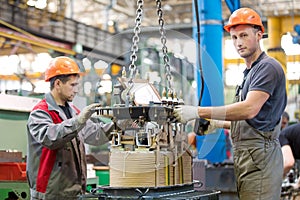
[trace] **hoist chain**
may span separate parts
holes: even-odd
[[[164,27],[163,10],[162,12],[161,0],[156,0],[157,11],[158,19],[159,27],[160,25],[159,31],[161,35],[161,39],[162,49],[164,64],[166,72],[166,78],[167,82],[168,90],[172,91],[171,84],[171,78],[172,78],[170,66],[169,61],[168,50],[166,44],[166,32]]]
[[[134,30],[134,35],[132,39],[132,43],[130,60],[131,62],[129,66],[130,75],[129,76],[130,80],[129,82],[133,85],[132,80],[134,77],[137,70],[136,67],[135,63],[137,60],[138,45],[139,41],[140,40],[139,35],[141,31],[141,23],[143,11],[143,7],[144,1],[142,0],[137,0],[137,6],[135,24]],[[171,84],[172,75],[171,74],[170,63],[169,65],[170,60],[168,54],[168,50],[166,44],[167,39],[166,38],[166,32],[164,27],[163,10],[162,12],[161,0],[156,0],[157,11],[159,27],[159,31],[161,36],[160,38],[161,40],[163,57],[164,65],[166,73],[167,87],[168,90],[172,91]]]
[[[130,76],[128,77],[132,80],[134,77],[134,73],[136,73],[136,67],[135,63],[137,59],[138,45],[139,39],[139,34],[141,31],[140,27],[142,18],[143,11],[143,7],[144,1],[142,0],[137,0],[137,6],[135,24],[134,30],[134,35],[132,39],[131,55],[130,58],[131,63],[129,66]]]

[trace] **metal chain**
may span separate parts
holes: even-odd
[[[130,76],[128,77],[132,80],[134,76],[134,72],[136,72],[136,67],[135,63],[137,59],[138,45],[139,39],[139,34],[141,30],[140,28],[142,17],[143,11],[143,7],[144,1],[142,0],[137,0],[137,6],[135,24],[134,31],[134,35],[132,39],[132,43],[131,52],[132,52],[130,58],[131,63],[129,66]]]
[[[157,11],[158,19],[159,27],[160,25],[159,31],[161,35],[162,50],[164,63],[165,68],[166,72],[166,77],[168,90],[173,91],[171,87],[171,81],[172,77],[171,72],[169,61],[170,60],[168,54],[168,50],[166,44],[166,32],[164,27],[163,10],[162,12],[161,0],[156,0]]]

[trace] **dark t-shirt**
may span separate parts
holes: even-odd
[[[68,119],[72,118],[71,111],[70,113],[70,108],[69,104],[65,103],[67,104],[64,106],[59,105],[59,107],[63,110],[65,114]]]
[[[300,123],[298,123],[289,126],[283,129],[280,134],[279,139],[281,146],[288,145],[291,147],[293,155],[294,155],[295,159],[300,159]]]
[[[251,126],[259,130],[264,131],[269,131],[273,130],[276,125],[280,122],[281,116],[286,106],[287,101],[286,92],[286,84],[285,75],[281,65],[273,58],[269,57],[263,52],[259,57],[252,65],[251,69],[248,74],[243,87],[242,92],[242,100],[247,98],[245,97],[249,91],[262,91],[268,93],[270,96],[268,100],[264,104],[259,112],[254,118],[246,120]]]

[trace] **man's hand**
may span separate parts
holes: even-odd
[[[193,106],[183,105],[181,106],[177,106],[174,110],[174,115],[178,121],[180,121],[182,123],[186,123],[186,122],[200,117],[198,113],[198,108],[197,106]]]
[[[89,105],[84,108],[83,109],[78,115],[77,117],[78,121],[80,124],[84,124],[91,116],[95,111],[94,109],[97,107],[99,107],[102,105],[98,103],[94,103]]]
[[[216,120],[209,120],[210,124],[209,122],[208,129],[203,133],[205,134],[209,134],[215,132],[216,129],[219,128],[217,124],[219,122]]]

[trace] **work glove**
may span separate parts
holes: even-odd
[[[77,116],[77,119],[80,124],[84,124],[92,115],[95,111],[96,106],[97,107],[99,107],[102,105],[98,103],[94,103],[92,104],[91,104],[87,106],[84,108],[83,109]]]
[[[175,108],[173,112],[175,118],[182,123],[186,123],[186,122],[200,117],[198,113],[198,107],[196,106],[182,105],[175,107]]]

